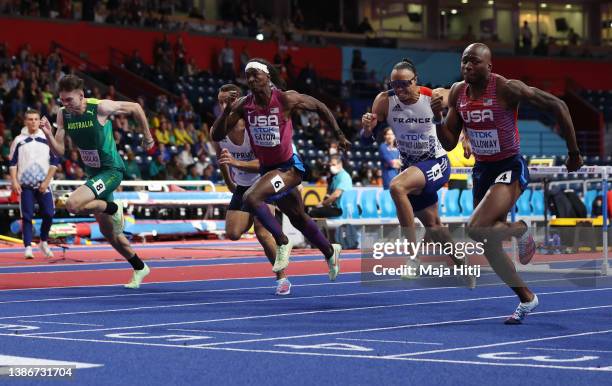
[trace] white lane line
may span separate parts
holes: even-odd
[[[576,352],[595,353],[612,353],[612,350],[606,350],[584,349],[574,349],[552,348],[546,348],[528,347],[527,350],[548,351],[572,352]]]
[[[203,347],[208,347],[233,344],[256,343],[266,341],[285,340],[307,338],[337,335],[355,333],[385,331],[399,329],[434,326],[480,321],[497,319],[501,319],[507,317],[507,315],[494,316],[466,319],[437,322],[419,323],[376,328],[372,328],[353,330],[331,332],[323,333],[307,334],[269,338],[256,339],[233,341],[219,342],[199,345]],[[531,313],[530,315],[541,314],[546,314],[567,312],[591,310],[603,308],[612,308],[612,305],[575,308],[536,312]],[[28,335],[47,335],[52,333],[33,333]]]
[[[68,301],[81,300],[115,298],[140,296],[159,295],[192,294],[195,293],[210,293],[221,292],[242,291],[249,290],[268,289],[275,288],[271,285],[269,286],[243,287],[234,288],[216,289],[188,290],[180,291],[148,292],[141,292],[124,294],[104,295],[83,296],[37,299],[0,301],[0,304],[12,304],[19,303],[42,302],[61,301],[68,300]],[[321,286],[325,286],[329,285],[333,286],[349,284],[386,282],[391,281],[397,281],[397,279],[387,279],[385,280],[362,281],[360,280],[355,281],[335,282],[312,283],[302,284],[292,284],[292,288],[299,287]],[[435,287],[433,288],[417,288],[412,290],[417,291],[432,289],[453,289],[456,287]]]
[[[104,365],[100,364],[96,364],[79,362],[64,361],[52,360],[48,359],[27,357],[4,355],[0,355],[0,363],[2,367],[13,366],[54,366],[58,367],[63,366],[74,366],[78,369],[101,367]],[[8,375],[5,371],[1,374],[4,376]]]
[[[19,320],[19,322],[30,323],[49,324],[68,325],[89,326],[99,327],[103,327],[103,325],[97,324],[76,323],[55,322],[42,321],[24,320]]]
[[[242,320],[249,320],[271,318],[276,318],[286,316],[308,315],[341,312],[366,310],[367,309],[378,309],[425,305],[477,301],[514,297],[516,295],[504,295],[506,296],[487,297],[441,301],[410,303],[390,305],[369,306],[363,307],[308,311],[290,313],[255,315],[248,316],[191,321],[173,322],[144,325],[134,326],[112,327],[99,329],[89,329],[27,334],[30,335],[41,335],[62,334],[103,331],[124,330],[181,325],[209,323]],[[379,331],[391,329],[463,322],[470,321],[484,320],[507,317],[507,315],[488,317],[455,321],[429,323],[423,324],[393,326],[391,327],[362,329],[358,330],[302,335],[286,337],[270,338],[258,340],[238,341],[222,342],[209,345],[242,343],[254,341],[293,339],[308,337],[342,334],[356,332]],[[589,309],[606,308],[612,307],[612,305],[589,307],[577,309],[568,309],[557,311],[547,311],[531,314],[540,314]],[[606,289],[594,289],[590,290],[566,291],[543,293],[539,294],[543,295],[564,294],[578,292],[588,292],[602,290]]]
[[[291,301],[308,299],[329,298],[336,298],[396,293],[402,293],[414,291],[412,289],[406,289],[404,290],[395,290],[377,291],[337,294],[314,295],[310,296],[280,297],[261,299],[252,299],[228,301],[207,302],[203,302],[176,304],[153,306],[146,306],[129,308],[109,309],[55,313],[28,315],[10,316],[0,317],[0,320],[17,319],[22,318],[60,316],[93,314],[114,312],[133,311],[152,309],[163,309],[187,307],[215,305],[228,305],[233,304],[256,303]],[[500,298],[512,297],[515,295],[506,295]],[[391,305],[388,307],[397,307],[401,305]],[[488,297],[480,299],[490,299]]]
[[[141,284],[141,287],[145,285],[160,284],[178,284],[202,282],[214,282],[218,281],[221,282],[233,280],[246,280],[265,279],[272,280],[271,276],[267,275],[268,276],[235,278],[216,278],[212,279],[190,280],[163,281],[155,282],[150,281]],[[80,288],[86,288],[121,287],[123,284],[108,284],[106,285],[91,285],[69,286],[45,287],[26,288],[8,289],[0,289],[0,292],[22,291],[37,290],[62,289],[71,288],[69,289]],[[303,275],[293,274],[292,277],[328,276],[325,273],[305,274]],[[361,272],[347,272],[342,274],[344,276],[357,274],[361,275]]]
[[[188,329],[168,329],[168,331],[192,332],[216,333],[226,334],[245,335],[261,336],[264,334],[259,333],[255,333],[235,332],[222,331],[212,330],[208,330]]]
[[[116,341],[97,339],[85,339],[58,337],[42,336],[15,335],[11,334],[0,334],[0,336],[6,336],[22,338],[45,339],[69,341],[133,345],[138,346],[161,347],[184,349],[195,349],[219,351],[225,351],[251,353],[264,353],[282,355],[291,355],[321,357],[333,357],[363,359],[401,361],[440,363],[470,365],[480,365],[506,367],[524,367],[567,370],[581,371],[612,372],[612,366],[604,367],[585,367],[533,364],[527,363],[490,362],[480,361],[470,361],[439,359],[417,358],[391,358],[383,356],[343,354],[289,351],[275,350],[246,349],[222,347],[202,347],[190,345],[182,345],[162,344],[138,342]]]
[[[408,357],[420,355],[445,353],[452,352],[487,348],[535,342],[554,340],[563,339],[582,336],[597,335],[611,333],[612,329],[607,330],[602,330],[571,334],[546,337],[519,340],[480,345],[472,346],[460,347],[445,349],[425,351],[402,354],[388,356],[388,357],[395,358]],[[604,308],[606,306],[600,306],[600,308]],[[583,308],[575,310],[585,310]],[[607,306],[612,308],[612,305]],[[560,312],[558,309],[556,312]]]
[[[393,343],[408,344],[432,345],[436,345],[441,346],[444,344],[442,343],[427,342],[405,341],[387,340],[367,339],[363,339],[343,338],[336,338],[336,340],[350,341],[371,342]]]
[[[267,299],[242,300],[238,301],[222,302],[214,302],[192,303],[157,306],[147,306],[132,308],[112,309],[85,311],[78,311],[63,313],[41,314],[32,315],[10,316],[0,317],[0,320],[35,317],[61,316],[70,315],[76,315],[102,313],[109,312],[135,311],[144,309],[171,308],[208,305],[244,303],[251,302],[265,302],[314,298],[329,297],[337,297],[352,296],[366,294],[401,292],[422,291],[432,289],[461,288],[459,287],[436,287],[432,288],[423,288],[387,291],[368,292],[353,294],[321,295],[306,297],[287,297]],[[612,290],[612,288],[604,288],[584,290],[570,291],[569,292],[595,291],[606,290]],[[557,281],[561,279],[548,279],[536,281],[538,282]],[[485,286],[502,286],[502,283],[495,283],[493,284],[488,284]],[[513,297],[511,295],[495,298],[502,298]],[[543,294],[555,294],[558,292],[542,293]],[[490,299],[488,298],[477,298],[479,299]],[[562,280],[567,280],[567,278],[563,278]],[[568,291],[564,291],[560,293],[565,293]],[[404,306],[402,304],[395,306]]]
[[[0,272],[0,277],[7,275],[16,275],[23,274],[34,275],[52,273],[73,273],[77,274],[80,272],[89,272],[93,271],[97,272],[116,271],[128,271],[132,269],[129,267],[115,268],[104,268],[88,270],[71,270],[49,271],[39,271],[17,272]],[[236,263],[236,262],[212,264],[206,264],[183,266],[155,266],[153,270],[168,269],[174,269],[183,267],[187,268],[202,267],[214,267],[231,266],[233,267],[242,265],[265,264],[266,262],[263,261],[254,263],[252,262]],[[306,260],[302,261],[295,261],[294,264],[300,264],[313,262],[318,263],[320,261],[312,260]],[[345,261],[360,260],[360,258],[348,258],[342,260]]]

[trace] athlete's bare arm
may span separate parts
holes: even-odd
[[[458,92],[460,83],[455,83],[450,90],[448,98],[448,110],[445,120],[442,116],[442,111],[444,108],[442,94],[431,98],[431,106],[434,116],[434,120],[442,123],[436,124],[436,129],[438,138],[443,148],[447,151],[452,151],[457,144],[462,130],[463,122],[461,117],[456,109],[456,104],[458,96]]]
[[[63,124],[63,115],[61,111],[57,114],[56,123],[57,128],[54,136],[52,132],[52,127],[49,121],[46,117],[42,117],[40,124],[40,128],[44,133],[46,138],[53,153],[59,157],[63,156],[65,151],[65,132]]]
[[[246,96],[238,100],[238,93],[234,91],[229,91],[225,107],[222,113],[215,121],[211,129],[211,139],[218,142],[224,139],[230,131],[234,129],[239,120],[243,118],[244,112],[244,104],[246,100]]]
[[[220,165],[224,165],[233,167],[247,172],[254,173],[258,173],[260,170],[260,163],[258,159],[254,159],[249,161],[244,161],[236,159],[227,149],[223,149],[218,157],[218,161]]]
[[[557,120],[561,128],[567,145],[569,157],[566,164],[569,172],[576,171],[583,165],[576,139],[575,132],[569,110],[565,102],[551,94],[537,88],[529,86],[518,80],[514,80],[500,79],[497,86],[499,94],[507,105],[515,108],[521,102],[528,102],[537,107],[555,114]]]
[[[443,108],[447,108],[448,106],[448,100],[450,93],[450,89],[441,88],[437,88],[432,90],[432,97],[441,96],[443,97],[442,102]]]
[[[235,191],[236,185],[231,176],[231,174],[229,170],[229,166],[226,164],[222,164],[221,163],[220,168],[224,181],[232,194]],[[222,150],[218,143],[214,141],[212,143],[215,150],[216,154],[220,157]]]
[[[386,120],[387,118],[388,105],[389,101],[388,93],[385,91],[378,94],[375,99],[372,106],[372,113],[365,113],[362,117],[362,125],[363,131],[362,135],[365,137],[370,137],[374,129],[378,123]]]
[[[98,109],[98,121],[101,123],[105,123],[109,116],[115,114],[128,114],[132,116],[143,130],[144,138],[143,143],[143,147],[147,150],[151,149],[155,143],[151,133],[145,113],[140,104],[132,102],[122,101],[114,101],[106,99],[99,102]]]
[[[311,111],[318,113],[322,120],[326,122],[329,127],[333,128],[339,141],[338,147],[344,150],[348,150],[350,147],[350,143],[346,138],[344,134],[338,125],[332,113],[327,106],[315,98],[305,94],[301,94],[294,91],[283,92],[283,102],[287,111],[291,112],[297,109]]]

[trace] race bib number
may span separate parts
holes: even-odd
[[[437,163],[433,165],[431,169],[427,171],[427,177],[431,182],[435,181],[439,179],[443,176],[441,165]]]
[[[94,190],[95,190],[98,195],[105,191],[106,189],[104,181],[101,179],[99,179],[93,183]]]
[[[495,179],[495,183],[500,183],[509,184],[511,183],[512,171],[507,171],[502,173]]]
[[[271,179],[271,183],[276,193],[278,193],[285,185],[285,184],[280,175],[278,175]]]
[[[400,152],[409,156],[419,156],[428,152],[430,148],[430,139],[428,134],[414,134],[404,134],[400,135],[396,141],[398,149]]]
[[[79,150],[83,163],[87,166],[95,168],[99,168],[101,165],[100,157],[99,154],[97,150],[85,150],[79,149]]]
[[[251,132],[254,143],[258,146],[265,147],[274,147],[280,145],[280,130],[279,126],[269,126],[265,127],[251,127]]]
[[[491,155],[496,154],[500,152],[500,144],[497,130],[476,130],[467,128],[469,138],[473,153],[479,155]]]

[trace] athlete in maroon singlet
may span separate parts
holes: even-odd
[[[271,232],[277,244],[276,259],[273,271],[280,271],[288,265],[290,253],[292,246],[287,236],[283,233],[280,225],[267,206],[266,201],[273,201],[303,235],[324,254],[329,267],[329,278],[334,281],[339,271],[338,261],[341,248],[338,244],[332,245],[321,232],[316,224],[305,212],[300,192],[295,189],[302,181],[305,169],[298,155],[293,152],[291,114],[295,109],[314,111],[336,132],[341,149],[347,149],[350,145],[338,125],[331,111],[321,102],[310,96],[291,91],[282,91],[273,86],[280,81],[276,71],[267,61],[260,59],[252,59],[245,68],[247,81],[251,94],[232,103],[231,99],[236,100],[237,95],[229,97],[227,107],[214,124],[223,130],[214,130],[213,140],[218,141],[225,137],[240,119],[244,119],[254,152],[261,165],[261,178],[245,192],[243,200],[244,206],[259,219],[263,226]]]
[[[451,88],[446,119],[442,121],[442,106],[440,98],[432,99],[431,106],[436,120],[438,137],[443,147],[449,152],[456,146],[462,129],[466,129],[476,161],[473,172],[475,209],[468,224],[468,231],[471,238],[484,243],[485,256],[497,274],[519,297],[520,303],[513,315],[506,320],[506,324],[520,324],[524,317],[538,305],[538,298],[525,284],[518,275],[512,261],[502,248],[502,241],[515,236],[519,242],[519,256],[522,263],[527,264],[535,252],[535,244],[524,222],[507,223],[506,217],[528,184],[528,171],[526,163],[520,154],[517,124],[517,111],[520,102],[528,102],[541,109],[555,114],[567,143],[569,157],[566,164],[568,171],[577,171],[583,164],[576,141],[574,129],[567,105],[561,100],[547,92],[528,86],[519,80],[510,80],[491,72],[491,53],[488,47],[481,43],[474,43],[467,47],[462,55],[461,70],[464,81],[456,83]]]

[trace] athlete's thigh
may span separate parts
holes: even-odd
[[[75,203],[78,208],[96,199],[96,196],[91,188],[87,185],[81,185],[74,191],[70,195],[68,199],[72,202]]]
[[[301,176],[292,168],[286,171],[276,170],[271,170],[263,175],[245,192],[245,196],[250,196],[254,194],[262,199],[266,199],[275,195],[284,193],[301,183]]]
[[[410,166],[392,179],[391,186],[396,185],[402,188],[407,190],[411,194],[419,194],[426,184],[426,178],[422,170],[415,166]]]
[[[277,201],[276,200],[276,204],[281,211],[291,218],[297,216],[303,215],[305,213],[304,208],[304,204],[302,199],[301,194],[298,189],[294,189],[282,198]]]
[[[226,232],[231,233],[242,234],[246,232],[251,226],[253,222],[253,218],[251,214],[247,212],[239,210],[228,210],[226,213]]]
[[[94,195],[96,199],[107,201],[112,201],[112,197],[113,193],[121,183],[123,176],[121,171],[113,169],[109,169],[107,170],[103,170],[86,181],[85,185],[89,188]]]
[[[470,222],[485,226],[493,225],[497,221],[504,221],[508,213],[522,192],[518,181],[515,181],[510,184],[495,184],[490,187],[485,195],[476,207],[472,215]]]

